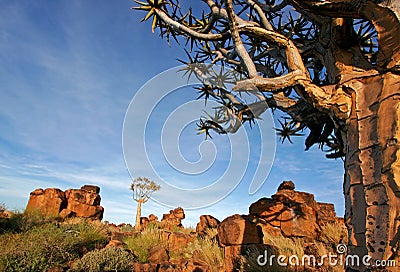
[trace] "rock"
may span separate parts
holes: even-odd
[[[263,235],[261,227],[257,225],[258,221],[256,223],[257,218],[250,216],[245,216],[236,214],[225,219],[219,224],[218,229],[218,235],[220,244],[224,246],[229,246],[249,244],[258,244],[263,242]]]
[[[195,236],[193,235],[176,232],[164,231],[161,233],[163,240],[167,241],[167,247],[169,251],[180,249],[184,247],[189,243],[195,240]]]
[[[59,189],[55,188],[49,188],[44,190],[42,189],[37,189],[30,193],[30,198],[26,208],[26,212],[39,212],[46,216],[58,216],[59,212],[67,206],[67,203],[65,193]]]
[[[123,247],[124,245],[125,244],[121,241],[117,240],[110,240],[108,244],[107,244],[105,248],[114,247]]]
[[[157,270],[157,264],[141,263],[134,263],[133,266],[134,270],[132,271],[145,272],[155,272],[160,270]]]
[[[101,197],[96,193],[89,191],[77,189],[70,189],[65,191],[65,193],[67,200],[67,209],[72,211],[77,215],[75,216],[81,217],[101,220],[103,216],[104,208],[100,205]]]
[[[100,193],[100,187],[93,185],[83,185],[81,188],[81,190],[86,190],[84,191],[92,192],[98,194]]]
[[[267,233],[274,236],[282,235],[288,237],[303,237],[312,239],[316,239],[321,224],[330,220],[336,217],[333,204],[317,203],[312,194],[304,192],[300,192],[293,190],[294,186],[293,182],[283,182],[279,187],[277,193],[270,198],[262,198],[249,206],[249,214],[261,218],[260,223],[263,233]]]
[[[317,202],[317,220],[319,225],[321,226],[324,224],[329,223],[333,223],[338,221],[338,219],[335,211],[334,204]]]
[[[205,235],[207,229],[217,228],[220,222],[219,220],[214,217],[210,215],[201,215],[200,217],[200,221],[196,226],[196,232],[201,235]]]
[[[30,194],[30,198],[26,208],[26,212],[38,211],[46,216],[57,216],[64,218],[74,216],[102,220],[104,209],[100,204],[101,199],[98,193],[101,189],[99,187],[92,185],[86,185],[81,187],[84,189],[69,189],[64,192],[57,188],[37,189]]]
[[[151,213],[148,217],[149,221],[149,223],[157,223],[158,221],[158,217],[156,215],[152,214]]]
[[[295,188],[295,183],[294,185],[293,181],[283,181],[280,185],[279,184],[278,191],[285,190],[292,190],[292,192]]]
[[[62,210],[59,214],[60,217],[64,219],[66,218],[70,218],[75,216],[76,214],[72,211],[66,208]]]
[[[150,222],[148,218],[146,217],[141,217],[140,220],[140,225],[142,229],[145,229],[149,223]]]
[[[182,271],[188,272],[190,271],[203,272],[210,272],[211,270],[210,266],[206,263],[205,262],[195,258],[192,258],[186,265],[184,268],[186,268]]]
[[[164,247],[160,246],[155,246],[149,250],[149,254],[148,259],[150,263],[157,263],[168,262],[169,260],[168,252],[167,251]]]
[[[224,262],[225,260],[224,267],[224,271],[229,272],[237,271],[236,266],[237,268],[237,263],[241,255],[242,251],[242,247],[241,245],[238,245],[234,246],[228,246],[224,247],[224,257],[225,255]]]
[[[5,209],[1,209],[3,210],[0,210],[0,218],[9,218],[13,216],[14,214],[13,212]]]
[[[182,272],[182,270],[177,267],[177,265],[167,262],[161,262],[157,267],[157,272]]]
[[[111,240],[117,240],[122,242],[127,238],[138,234],[135,232],[123,232],[115,231],[117,232],[112,232],[111,235]]]
[[[172,231],[174,230],[174,227],[182,228],[183,227],[181,221],[185,218],[185,214],[183,208],[179,207],[171,211],[167,214],[163,214],[163,217],[161,221],[161,226]]]
[[[89,191],[78,189],[69,189],[65,191],[65,194],[68,202],[73,202],[85,204],[94,206],[99,205],[101,200],[100,195],[91,191]]]

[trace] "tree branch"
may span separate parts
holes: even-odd
[[[394,60],[394,55],[400,54],[400,30],[398,26],[400,23],[400,19],[395,12],[400,12],[397,10],[392,11],[390,8],[395,8],[393,7],[386,7],[367,0],[353,1],[355,0],[339,0],[335,1],[317,0],[289,0],[292,4],[300,10],[305,10],[314,14],[322,15],[335,18],[341,17],[346,18],[363,18],[371,21],[374,25],[378,33],[379,45],[378,65],[389,69],[398,64]]]
[[[209,41],[216,40],[221,40],[225,39],[229,37],[229,32],[221,33],[204,33],[196,31],[176,21],[170,17],[169,17],[167,13],[160,9],[155,9],[155,12],[157,15],[163,22],[179,31],[191,36],[191,37]]]
[[[229,24],[233,41],[235,46],[235,50],[240,58],[244,66],[248,73],[250,78],[252,78],[257,77],[258,73],[256,68],[251,58],[243,44],[238,29],[238,24],[233,7],[232,0],[225,0],[226,6],[227,11],[229,19]]]

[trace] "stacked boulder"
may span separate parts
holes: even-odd
[[[201,214],[199,223],[197,223],[196,228],[196,233],[199,235],[207,235],[207,230],[212,229],[216,229],[220,223],[220,221],[214,217],[210,215],[202,215]]]
[[[170,210],[168,214],[163,214],[163,216],[161,220],[161,224],[162,228],[167,229],[174,230],[174,228],[183,228],[182,221],[184,218],[185,220],[185,214],[183,208],[179,207],[173,210]]]
[[[284,181],[279,187],[277,193],[268,198],[262,198],[249,206],[249,215],[234,215],[227,218],[220,223],[218,227],[218,235],[220,243],[225,248],[225,271],[233,271],[236,260],[246,247],[250,245],[262,247],[268,244],[268,236],[300,237],[311,240],[315,240],[321,230],[321,226],[327,223],[342,222],[336,215],[333,204],[323,203],[316,202],[313,195],[309,193],[295,191],[295,184],[291,181]]]
[[[39,212],[45,216],[58,216],[63,218],[70,217],[79,217],[102,220],[104,209],[100,204],[101,198],[99,194],[101,189],[97,186],[91,185],[85,185],[78,189],[69,189],[65,191],[55,188],[37,189],[30,193],[30,198],[26,208],[26,212]]]

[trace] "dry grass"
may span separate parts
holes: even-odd
[[[176,259],[183,258],[191,258],[193,257],[198,260],[202,261],[206,263],[210,266],[212,272],[219,271],[219,267],[223,266],[224,262],[224,253],[223,249],[219,246],[217,241],[215,238],[211,238],[206,236],[207,237],[199,237],[195,240],[187,245],[186,247],[179,251],[172,252],[171,257]]]
[[[321,232],[318,238],[318,240],[328,245],[332,245],[336,247],[336,245],[337,245],[343,241],[347,241],[347,239],[348,235],[347,230],[343,224],[337,223],[333,223],[329,224],[325,224],[321,229]]]

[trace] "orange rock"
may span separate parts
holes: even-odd
[[[123,247],[124,243],[118,240],[110,240],[108,244],[107,244],[105,248],[114,247]]]
[[[65,193],[59,189],[55,188],[49,188],[44,190],[42,189],[37,189],[30,193],[30,198],[26,208],[26,212],[39,212],[47,216],[57,216],[62,209],[66,207],[67,203]]]
[[[218,232],[219,242],[224,246],[228,246],[250,244],[258,244],[263,242],[263,235],[261,227],[257,225],[258,223],[257,218],[250,216],[244,216],[236,214],[225,219],[219,224],[218,228]]]
[[[59,216],[63,218],[74,216],[97,219],[102,219],[104,208],[100,205],[101,197],[95,192],[99,191],[99,187],[91,185],[85,186],[81,187],[86,189],[69,189],[64,192],[57,188],[37,189],[31,193],[26,209],[27,212],[38,211],[46,216]]]
[[[161,225],[163,228],[173,231],[175,226],[176,227],[182,228],[183,227],[181,221],[185,218],[185,214],[183,208],[179,207],[171,211],[167,214],[163,214],[163,217],[161,221]]]
[[[195,240],[195,236],[188,234],[181,233],[177,232],[163,231],[162,234],[163,240],[167,240],[167,244],[168,250],[175,250],[180,249],[184,247],[189,243]]]
[[[217,228],[220,222],[219,220],[214,217],[210,215],[201,215],[200,217],[200,221],[196,226],[196,232],[199,234],[204,235],[207,229]]]

